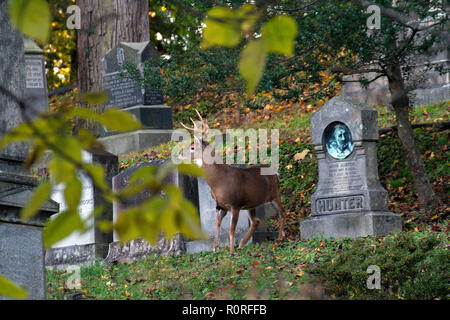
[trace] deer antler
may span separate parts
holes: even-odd
[[[190,119],[194,126],[193,128],[187,126],[181,122],[180,123],[184,128],[190,131],[199,132],[203,135],[203,134],[207,133],[206,132],[209,128],[207,123],[208,122],[204,120],[201,115],[197,109],[195,109],[196,112],[202,124],[202,126],[201,128],[197,127],[197,126],[194,120],[191,117]]]

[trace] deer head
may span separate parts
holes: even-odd
[[[181,122],[180,123],[183,127],[189,131],[191,131],[194,137],[194,141],[189,147],[189,156],[190,154],[189,160],[193,160],[197,165],[201,167],[203,163],[202,156],[202,152],[207,145],[206,138],[209,127],[207,121],[203,119],[201,115],[197,109],[195,109],[200,121],[200,125],[196,125],[199,123],[190,118],[190,119],[193,124],[193,127],[189,127]]]

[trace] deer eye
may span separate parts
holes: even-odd
[[[194,145],[193,147],[192,145],[190,148],[191,151],[194,151],[195,149]]]

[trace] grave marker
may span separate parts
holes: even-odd
[[[105,220],[113,221],[113,212],[112,205],[103,198],[102,191],[93,185],[92,181],[86,173],[80,172],[80,179],[82,183],[82,196],[78,210],[82,219],[87,221],[88,231],[85,233],[75,232],[66,238],[53,245],[51,249],[47,250],[45,260],[47,266],[67,264],[75,264],[89,262],[99,259],[102,260],[107,256],[110,242],[113,242],[113,233],[105,233],[96,227],[96,222]],[[100,164],[105,168],[106,176],[106,180],[110,187],[112,186],[112,177],[118,173],[118,157],[103,151],[83,151],[83,161],[89,163],[96,163]],[[64,185],[58,185],[53,191],[51,198],[61,204],[60,211],[61,213],[66,206],[64,199]],[[90,216],[99,205],[104,207],[103,212],[94,218]],[[57,214],[51,217],[55,218]]]
[[[319,165],[319,179],[316,191],[311,197],[311,217],[301,223],[301,237],[305,239],[318,236],[339,238],[340,237],[354,237],[378,234],[384,234],[396,231],[401,231],[402,224],[400,216],[389,212],[387,204],[387,192],[380,184],[378,176],[376,153],[376,141],[378,140],[377,111],[373,108],[343,96],[339,96],[332,99],[311,116],[311,134]]]
[[[52,201],[47,201],[33,218],[26,221],[21,218],[20,214],[21,210],[29,201],[34,189],[38,183],[22,165],[28,151],[28,145],[24,143],[16,143],[9,146],[0,152],[0,274],[28,290],[29,294],[28,299],[46,299],[46,290],[42,233],[43,227],[50,215],[58,211],[58,204]],[[27,79],[26,74],[26,65],[24,51],[24,41],[22,35],[13,29],[9,22],[7,6],[8,1],[1,0],[0,5],[0,84],[6,89],[21,99],[25,99],[30,89],[38,89],[46,95],[47,88],[36,65],[28,68],[31,73]],[[16,101],[7,95],[0,93],[0,140],[4,134],[24,121],[22,110]],[[0,300],[10,299],[0,295]],[[48,105],[41,105],[43,109]]]
[[[128,77],[125,68],[125,63],[129,62],[136,66],[141,76],[143,76],[146,63],[154,61],[159,61],[159,53],[148,40],[147,42],[131,43],[122,42],[116,47],[107,52],[103,60],[103,72],[104,88],[108,95],[108,100],[105,105],[105,109],[116,107],[128,112],[135,116],[143,125],[143,129],[126,133],[111,132],[103,128],[101,134],[101,140],[105,146],[106,150],[116,155],[144,149],[151,146],[156,145],[170,141],[172,125],[172,114],[171,107],[164,105],[162,92],[157,88],[152,88],[147,85],[141,85],[136,81]]]

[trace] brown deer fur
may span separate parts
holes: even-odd
[[[269,175],[261,175],[261,167],[269,167],[265,165],[252,165],[246,168],[241,168],[235,167],[225,164],[208,163],[203,159],[204,153],[200,152],[202,162],[198,164],[204,171],[206,175],[205,180],[211,189],[211,194],[217,205],[216,207],[217,213],[213,248],[216,253],[218,250],[218,236],[222,220],[229,210],[232,215],[229,232],[230,246],[230,253],[234,255],[234,239],[235,231],[241,209],[248,210],[251,223],[250,228],[239,245],[240,248],[246,245],[252,235],[257,227],[262,222],[256,216],[255,208],[260,205],[270,202],[275,202],[280,211],[281,217],[278,239],[280,240],[285,237],[284,229],[285,211],[282,205],[280,197],[279,179],[277,174]],[[202,152],[208,144],[203,140],[200,145],[200,141],[196,140],[190,148],[193,155],[198,154],[193,151],[201,146]],[[197,112],[202,122],[203,129],[201,133],[203,138],[208,126],[197,111]],[[196,131],[200,129],[194,125],[194,128],[189,128],[183,125],[187,129]]]

